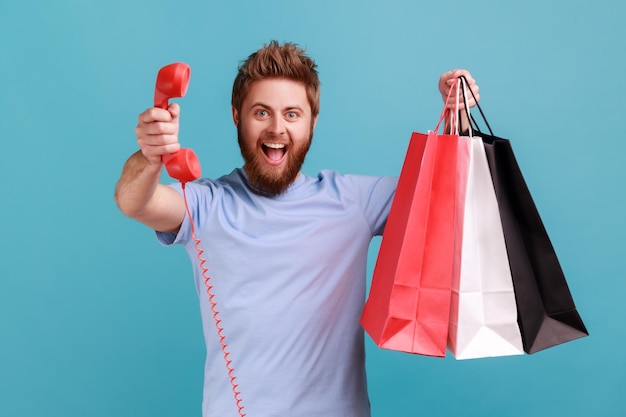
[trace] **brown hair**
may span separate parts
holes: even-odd
[[[303,83],[306,89],[308,101],[311,107],[313,118],[319,114],[320,84],[315,62],[305,54],[305,50],[293,43],[285,43],[281,45],[273,39],[271,42],[252,54],[239,65],[238,72],[233,85],[231,104],[239,112],[252,83],[259,80],[274,78],[284,78]]]

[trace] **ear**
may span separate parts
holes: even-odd
[[[233,121],[235,126],[238,127],[239,121],[239,117],[237,109],[233,106],[231,108]]]
[[[315,128],[318,118],[319,114],[314,117],[312,125],[313,129]]]

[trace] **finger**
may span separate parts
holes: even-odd
[[[480,95],[479,90],[480,90],[478,85],[474,84],[474,85],[470,87],[471,92],[470,95],[473,100],[474,98],[476,102],[477,101],[480,99]]]
[[[175,146],[169,145],[167,146],[158,147],[152,146],[145,146],[140,148],[142,153],[150,162],[155,163],[161,163],[163,155],[171,154],[177,152],[180,148],[180,146]]]
[[[451,70],[442,74],[440,78],[440,82],[439,83],[440,87],[449,86],[453,84],[455,78],[454,74],[456,70]]]
[[[138,120],[139,122],[148,123],[155,121],[167,122],[172,120],[172,115],[168,110],[154,107],[156,108],[149,108],[139,115]]]
[[[172,142],[164,144],[160,144],[148,143],[142,140],[136,141],[144,154],[157,155],[165,155],[176,152],[180,149],[180,143],[176,142]]]
[[[462,71],[462,75],[465,76],[467,81],[466,86],[468,92],[467,95],[467,100],[472,108],[480,98],[479,90],[480,90],[474,79],[472,78],[467,71]],[[457,88],[456,84],[455,86],[451,88]],[[466,76],[465,73],[469,75]]]
[[[458,104],[458,108],[456,101],[452,101],[447,103],[446,108],[454,110],[455,109],[464,109],[465,107],[465,103],[462,99]],[[471,108],[475,106],[480,99],[480,95],[476,93],[475,94],[475,98],[470,94],[468,94],[467,101],[468,106]]]
[[[155,121],[147,123],[140,122],[137,126],[136,132],[138,136],[141,135],[176,135],[178,131],[178,123],[170,122],[158,122]]]
[[[137,139],[138,143],[152,146],[157,146],[166,145],[174,143],[178,143],[178,136],[175,134],[147,134],[145,131],[138,129],[136,133],[137,133]]]
[[[180,106],[176,103],[171,103],[168,108],[168,110],[172,118],[175,119],[179,117],[180,113]]]
[[[471,90],[475,92],[472,96],[468,89],[468,93],[467,93],[465,98],[466,98],[469,105],[471,107],[475,106],[478,100],[479,102],[480,99],[480,94],[475,90]],[[456,102],[455,100],[451,100],[448,104],[448,108],[456,106]],[[460,96],[459,106],[463,106],[464,102],[463,98],[461,97]],[[453,95],[455,94],[454,92]]]
[[[174,153],[180,149],[180,144],[177,142],[173,142],[170,140],[165,139],[161,141],[154,141],[153,138],[138,138],[137,142],[142,152],[146,157],[153,158],[160,157],[163,155]]]
[[[469,85],[468,84],[466,92],[467,91],[466,97],[470,107],[474,107],[479,100],[480,98],[479,89],[478,85],[474,83],[473,85]]]
[[[454,71],[454,77],[457,78],[461,77],[461,76],[465,77],[468,82],[474,82],[474,80],[471,74],[468,70],[462,69],[457,69],[455,70]]]

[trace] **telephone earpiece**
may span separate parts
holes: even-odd
[[[180,62],[167,65],[160,69],[157,76],[154,99],[154,107],[167,109],[169,105],[168,100],[171,98],[176,98],[183,97],[186,93],[188,87],[190,76],[190,68],[187,64]],[[184,183],[196,180],[201,176],[201,169],[199,161],[195,153],[190,149],[181,148],[178,152],[162,156],[165,167],[170,176]]]

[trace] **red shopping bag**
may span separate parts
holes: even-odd
[[[452,277],[459,272],[458,214],[463,212],[458,206],[456,191],[459,135],[439,134],[435,131],[427,134],[413,133],[411,138],[382,240],[372,279],[370,292],[361,317],[362,326],[379,347],[418,354],[445,357],[449,321]]]

